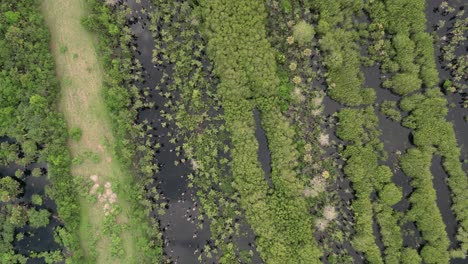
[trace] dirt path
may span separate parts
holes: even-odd
[[[59,107],[65,118],[69,127],[79,127],[82,131],[82,139],[77,142],[70,140],[69,145],[73,157],[79,157],[83,158],[83,163],[76,162],[72,167],[72,174],[81,178],[90,185],[79,191],[84,195],[80,198],[81,206],[81,217],[80,238],[88,263],[136,263],[138,259],[135,240],[137,236],[128,227],[128,216],[125,212],[129,211],[130,205],[125,198],[125,192],[120,191],[118,186],[124,186],[130,178],[112,156],[112,146],[113,142],[107,110],[102,95],[102,73],[96,53],[95,45],[95,38],[81,26],[80,21],[85,11],[85,0],[45,0],[43,4],[43,12],[51,34],[51,47],[57,67],[57,74],[61,83],[61,95]],[[104,228],[107,221],[111,221],[109,227],[110,231],[105,233]],[[108,213],[120,209],[123,213]],[[119,250],[120,256],[115,256]]]

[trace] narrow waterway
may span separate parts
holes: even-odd
[[[259,145],[258,152],[258,159],[265,174],[265,180],[267,181],[270,188],[274,188],[271,178],[271,155],[268,146],[268,141],[265,132],[261,127],[260,114],[256,107],[253,111],[254,118],[256,127],[255,131],[255,135]]]
[[[440,7],[442,1],[426,1],[426,6],[427,28],[430,33],[436,33],[436,41],[434,45],[436,62],[436,67],[439,74],[440,84],[440,88],[445,80],[453,80],[450,71],[446,66],[447,62],[444,62],[441,49],[443,45],[447,45],[447,40],[450,36],[453,25],[457,18],[454,16],[458,11],[465,10],[465,13],[462,18],[467,18],[468,1],[460,0],[448,0],[448,6],[453,7],[455,11],[452,13],[444,15]],[[447,175],[442,166],[443,161],[440,156],[435,156],[432,161],[431,171],[434,177],[433,181],[437,196],[437,203],[446,226],[446,230],[451,243],[450,248],[457,248],[456,234],[458,227],[458,223],[451,208],[453,202],[449,188],[447,184]],[[468,124],[464,117],[468,115],[468,108],[463,108],[463,93],[456,93],[449,93],[445,94],[448,101],[448,111],[447,120],[453,124],[458,145],[461,149],[461,155],[460,160],[468,160]],[[455,56],[460,57],[465,55],[468,47],[468,42],[466,38],[463,44],[460,48],[455,50]],[[466,260],[452,259],[450,263],[465,263]],[[445,21],[445,26],[437,30],[437,26],[441,20]],[[468,162],[462,163],[463,170],[468,172]],[[465,78],[459,81],[464,84],[467,84],[466,73]],[[465,37],[467,37],[468,32],[465,32]]]
[[[448,4],[455,9],[455,12],[444,16],[438,8],[442,1],[436,1],[428,0],[426,8],[427,26],[428,30],[433,30],[435,25],[438,25],[440,20],[446,20],[446,26],[434,32],[437,34],[437,41],[434,47],[435,49],[436,65],[439,75],[440,85],[447,79],[452,79],[449,69],[445,67],[445,63],[442,59],[441,47],[447,44],[446,40],[453,26],[456,12],[463,10],[466,11],[462,18],[468,17],[468,2],[464,0],[449,0]],[[450,93],[446,95],[449,105],[449,110],[447,118],[454,126],[457,141],[461,149],[462,155],[461,159],[468,160],[468,123],[464,120],[465,116],[468,116],[468,108],[463,108],[463,97],[466,96],[467,90],[465,89],[465,95],[460,93]],[[458,57],[466,55],[468,48],[468,31],[466,31],[464,44],[459,48],[455,50],[455,56]],[[464,84],[468,84],[468,76],[465,72],[465,78],[459,81]],[[465,171],[468,171],[468,163],[464,163],[463,167]]]
[[[140,112],[138,116],[138,123],[148,122],[153,146],[159,145],[155,159],[159,166],[159,172],[154,176],[158,184],[158,188],[163,198],[161,202],[166,202],[166,209],[164,214],[158,213],[153,214],[159,221],[163,237],[163,250],[168,262],[175,263],[199,263],[198,259],[205,245],[210,244],[210,233],[206,222],[201,230],[197,226],[204,222],[199,217],[198,203],[193,189],[188,187],[189,181],[187,176],[193,172],[192,165],[188,162],[181,162],[183,157],[177,153],[176,148],[180,145],[175,141],[171,141],[177,133],[174,121],[168,119],[166,113],[171,113],[172,109],[166,105],[173,100],[173,96],[164,96],[163,93],[174,93],[174,91],[168,91],[161,81],[163,74],[170,71],[171,65],[155,66],[152,61],[152,52],[154,48],[154,42],[151,32],[147,27],[151,23],[147,15],[153,8],[148,1],[140,1],[131,0],[126,1],[133,12],[129,20],[135,39],[136,50],[133,55],[141,64],[143,72],[141,81],[135,83],[141,92],[149,92],[146,100],[155,104],[155,106]],[[155,86],[161,86],[161,90],[156,90]],[[203,263],[212,263],[208,259]]]

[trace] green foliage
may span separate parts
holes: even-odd
[[[290,0],[281,0],[281,7],[282,11],[286,13],[290,13],[292,10],[292,4]]]
[[[42,173],[40,168],[34,168],[31,173],[32,176],[35,177],[39,177],[43,174]]]
[[[306,21],[302,20],[296,24],[293,29],[293,34],[294,40],[298,42],[300,44],[298,45],[303,45],[307,44],[311,42],[315,34],[315,31],[312,25],[308,24]]]
[[[10,215],[9,222],[13,225],[19,227],[23,226],[26,223],[27,219],[26,208],[23,206],[18,205],[10,207]]]
[[[204,20],[204,33],[208,39],[207,51],[216,63],[214,73],[223,80],[218,87],[220,96],[227,100],[246,99],[254,97],[269,96],[275,94],[279,83],[278,78],[270,78],[276,74],[276,66],[274,58],[275,53],[271,47],[266,37],[265,28],[264,2],[256,0],[248,3],[241,1],[229,2],[224,0],[200,1],[200,7]],[[221,37],[229,33],[229,38]],[[224,12],[217,11],[222,9]],[[240,50],[244,52],[235,52]],[[236,89],[232,89],[235,85]]]
[[[422,84],[422,82],[418,77],[417,75],[409,73],[397,73],[397,74],[388,80],[387,80],[383,83],[383,87],[387,88],[391,88],[394,92],[400,95],[405,95],[420,89]]]
[[[446,79],[443,83],[443,87],[446,92],[450,92],[450,90],[452,87],[452,81],[450,79]]]
[[[44,258],[45,263],[48,264],[53,264],[62,262],[64,258],[63,257],[63,256],[59,250],[55,250],[57,251],[53,251],[47,252],[49,251],[39,253],[35,253],[31,254],[31,257],[36,258]]]
[[[29,225],[34,228],[43,227],[48,225],[49,224],[49,220],[50,214],[47,210],[43,209],[37,210],[33,208],[29,209],[28,209],[27,213],[28,217]]]
[[[384,30],[393,36],[392,43],[393,46],[385,45],[385,52],[379,52],[385,56],[381,59],[388,69],[393,72],[399,70],[399,74],[403,74],[398,81],[387,82],[387,87],[392,89],[399,94],[406,94],[412,91],[419,90],[422,83],[427,87],[432,87],[436,85],[438,81],[438,74],[434,66],[435,63],[432,39],[428,33],[426,33],[425,0],[403,0],[390,2],[381,0],[366,3],[366,8],[373,22],[373,26],[374,31]],[[405,87],[404,81],[408,81],[408,87]]]
[[[82,156],[78,157],[76,157],[72,160],[76,163],[79,163],[83,161],[80,159],[85,157],[95,164],[99,164],[101,162],[101,158],[99,154],[92,151],[85,151]]]
[[[84,159],[82,155],[77,155],[79,156],[73,157],[72,162],[73,165],[80,165],[84,163]]]
[[[337,115],[339,122],[336,132],[338,137],[350,143],[341,154],[347,159],[344,172],[350,179],[357,196],[352,205],[356,220],[355,230],[356,234],[353,240],[353,245],[356,249],[365,253],[368,261],[372,263],[383,263],[379,249],[376,245],[373,234],[373,211],[376,211],[376,219],[381,231],[382,241],[386,247],[385,252],[385,261],[389,263],[398,263],[403,245],[398,219],[391,207],[402,199],[402,191],[391,181],[392,175],[390,168],[378,164],[379,142],[378,120],[373,108],[370,106],[364,109],[354,109],[346,108],[340,111]],[[378,198],[374,204],[370,201],[370,195],[373,191],[377,192]]]
[[[71,139],[72,139],[77,142],[79,142],[80,141],[82,136],[82,132],[81,128],[78,127],[74,127],[70,129],[68,133]]]
[[[448,183],[452,193],[453,204],[452,208],[459,222],[458,234],[464,234],[468,227],[468,218],[465,212],[468,205],[466,191],[468,181],[459,161],[460,151],[457,145],[452,125],[445,120],[447,113],[446,101],[437,89],[431,89],[439,82],[435,62],[434,50],[432,37],[426,32],[425,1],[421,0],[402,0],[398,1],[375,1],[367,3],[366,8],[377,28],[383,29],[388,33],[393,35],[393,47],[386,45],[386,55],[380,60],[388,64],[391,58],[398,64],[400,72],[384,84],[398,93],[405,94],[417,90],[423,85],[427,88],[424,94],[419,93],[403,99],[400,104],[401,109],[410,113],[402,123],[413,130],[414,143],[416,148],[409,151],[401,160],[402,167],[406,174],[415,179],[411,182],[415,190],[410,199],[413,205],[410,211],[427,244],[421,251],[422,260],[426,263],[447,263],[449,256],[447,251],[448,245],[447,235],[435,201],[435,193],[432,186],[430,170],[430,161],[436,150],[444,159],[443,166],[449,177]],[[466,252],[468,248],[468,239],[462,235],[457,237],[461,243],[461,250]],[[419,263],[416,258],[408,256],[408,259],[415,259],[407,263]],[[414,256],[414,251],[408,255]]]
[[[430,172],[430,165],[432,157],[432,150],[427,148],[422,150],[416,149],[409,149],[406,155],[402,156],[401,161],[401,166],[406,175],[413,178],[411,184],[415,189],[410,198],[412,206],[408,214],[411,219],[415,220],[418,228],[422,233],[424,238],[427,242],[423,249],[426,255],[421,253],[421,257],[429,263],[448,263],[449,257],[447,250],[449,243],[441,215],[436,203],[436,194],[432,184],[432,176]],[[439,253],[429,257],[428,253],[433,253],[437,250]]]
[[[326,55],[324,57],[324,64],[328,70],[328,76],[327,80],[328,86],[328,93],[333,99],[343,104],[352,106],[373,104],[375,98],[375,91],[370,88],[362,88],[363,77],[360,74],[361,61],[360,49],[356,41],[358,37],[358,33],[352,26],[349,19],[354,15],[354,7],[350,7],[349,1],[340,0],[331,2],[326,0],[307,1],[320,14],[320,18],[318,22],[317,31],[322,38],[319,40],[320,48]]]
[[[233,148],[231,152],[232,158],[231,169],[234,180],[232,185],[240,194],[240,205],[245,211],[246,218],[257,236],[257,249],[266,262],[277,263],[319,263],[320,252],[312,235],[312,222],[303,197],[298,196],[303,188],[302,184],[295,178],[294,171],[297,155],[291,140],[293,132],[279,112],[277,99],[279,80],[276,74],[276,66],[273,51],[265,36],[264,2],[258,1],[233,1],[217,0],[215,1],[201,1],[200,7],[202,15],[204,33],[208,40],[207,51],[215,65],[214,73],[221,79],[217,92],[223,106],[227,128],[231,135]],[[272,179],[275,190],[269,190],[257,157],[258,143],[255,137],[255,124],[252,112],[256,102],[261,114],[261,123],[267,134],[272,161]]]
[[[20,187],[20,183],[11,177],[7,176],[0,179],[0,201],[3,202],[9,202],[9,201],[14,199],[20,194],[24,191]]]
[[[58,83],[56,79],[54,64],[49,48],[49,34],[40,13],[39,1],[28,0],[24,1],[5,0],[0,2],[0,87],[0,130],[0,136],[6,136],[16,140],[24,152],[25,157],[19,161],[23,167],[37,160],[46,163],[48,167],[48,177],[51,183],[47,188],[48,196],[56,202],[58,213],[58,217],[67,230],[75,230],[70,232],[70,236],[75,236],[78,228],[78,205],[69,169],[69,156],[66,146],[66,131],[65,124],[60,114],[56,112],[56,101],[59,91]],[[79,261],[81,254],[78,242],[67,245],[66,251],[71,252],[69,260]],[[19,224],[24,220],[18,215],[23,211],[17,207],[13,207],[12,214],[16,216],[11,220]],[[40,168],[33,169],[33,176],[40,176]],[[39,225],[44,223],[34,222],[34,218],[33,222]]]
[[[380,107],[380,111],[386,116],[392,120],[396,122],[400,122],[401,120],[401,115],[400,111],[396,108],[396,102],[392,101],[385,101],[381,103]]]
[[[401,262],[403,264],[419,264],[423,261],[422,260],[417,251],[414,249],[409,248],[405,248],[402,253]]]
[[[401,189],[396,186],[397,185],[391,184],[385,184],[383,188],[379,194],[380,198],[384,204],[389,205],[387,206],[392,206],[399,202],[402,198]]]
[[[278,94],[280,103],[279,101],[281,111],[286,111],[289,107],[289,105],[292,99],[291,95],[294,89],[294,86],[289,80],[287,73],[281,70],[278,74],[280,81]]]
[[[68,51],[68,47],[64,45],[60,45],[59,51],[61,51],[59,52],[63,54],[66,53]]]
[[[441,95],[438,89],[428,89],[425,94],[418,94],[408,97],[401,101],[401,106],[405,111],[409,111],[410,115],[404,119],[403,124],[413,129],[414,144],[426,155],[431,155],[435,152],[431,147],[436,147],[438,152],[444,159],[443,166],[449,177],[448,184],[452,192],[454,202],[452,208],[459,222],[458,239],[460,239],[462,249],[466,250],[468,243],[468,238],[462,235],[468,228],[468,216],[465,209],[468,205],[468,195],[465,190],[468,185],[468,181],[466,175],[461,166],[460,158],[460,150],[457,144],[455,135],[453,125],[445,120],[447,113],[446,100]],[[442,221],[441,226],[427,232],[442,232],[444,225]],[[441,248],[447,246],[435,239],[434,248],[437,242]],[[430,162],[425,162],[425,170],[430,170]],[[430,247],[426,252],[426,257],[433,251]],[[444,259],[447,255],[441,255],[440,258]],[[430,184],[428,182],[420,184]],[[435,204],[435,198],[432,199]],[[446,247],[443,252],[446,252]]]
[[[31,198],[31,202],[36,205],[40,205],[38,206],[42,205],[43,201],[42,197],[41,196],[37,194],[33,194]]]
[[[7,23],[11,24],[15,24],[19,21],[20,15],[20,13],[19,12],[11,11],[12,10],[4,12],[4,15],[6,19]]]

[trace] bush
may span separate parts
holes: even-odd
[[[37,194],[33,194],[31,198],[31,202],[35,205],[39,205],[39,206],[43,204],[43,201],[41,196]]]
[[[69,134],[70,138],[77,142],[79,142],[82,136],[82,132],[81,128],[77,127],[74,127],[70,129]]]
[[[313,26],[307,23],[306,21],[302,20],[294,26],[293,31],[293,35],[294,39],[298,42],[299,45],[303,45],[307,44],[311,42],[315,34],[315,32]]]
[[[401,201],[402,197],[402,192],[400,188],[399,188],[394,184],[386,184],[381,191],[380,190],[379,196],[382,201],[382,202],[388,206],[392,206]]]
[[[283,11],[283,12],[288,13],[290,13],[292,10],[292,5],[290,0],[281,0],[281,7]]]
[[[383,263],[373,235],[373,211],[376,211],[375,219],[380,227],[383,242],[385,246],[385,262],[394,263],[398,261],[403,246],[403,242],[398,223],[398,219],[391,206],[401,200],[402,196],[401,190],[391,181],[392,173],[389,167],[378,164],[380,148],[379,140],[378,121],[371,106],[364,109],[354,109],[346,108],[340,111],[337,115],[339,122],[336,132],[338,137],[348,142],[348,146],[341,153],[346,159],[346,164],[343,171],[350,179],[356,192],[356,198],[352,204],[352,208],[356,218],[356,235],[353,241],[353,246],[358,250],[364,252],[369,262],[376,263]],[[379,198],[373,203],[370,199],[370,194],[375,191]]]
[[[31,227],[36,228],[47,226],[49,222],[50,213],[46,210],[45,209],[37,210],[33,208],[32,208],[27,211],[29,223]]]
[[[32,176],[35,177],[39,177],[43,174],[42,173],[40,168],[34,168],[31,173]]]
[[[383,114],[389,118],[394,121],[399,122],[401,121],[401,114],[399,110],[397,109],[396,108],[396,102],[392,101],[383,101],[380,106],[380,110],[382,113]]]
[[[214,72],[220,77],[220,83],[217,93],[223,107],[226,125],[233,141],[231,170],[234,179],[232,185],[240,195],[239,203],[245,211],[246,219],[257,236],[258,250],[264,261],[270,263],[320,263],[321,251],[313,237],[312,220],[304,197],[299,195],[303,187],[296,174],[297,155],[292,138],[294,132],[279,111],[279,104],[286,105],[288,99],[287,90],[291,88],[286,85],[278,89],[280,82],[277,73],[273,50],[266,37],[265,26],[264,2],[259,1],[241,0],[237,1],[205,0],[199,2],[204,23],[205,35],[208,41],[207,52],[215,66]],[[265,173],[262,169],[257,158],[258,143],[255,137],[255,122],[252,111],[255,106],[260,109],[262,126],[265,130],[271,152],[272,166],[271,178],[275,189],[270,189],[265,179]],[[310,27],[302,23],[302,28],[298,27],[297,32],[303,40],[314,37]]]
[[[393,90],[396,94],[402,95],[406,95],[407,94],[418,90],[421,89],[422,81],[416,74],[408,73],[398,73],[391,78],[383,83],[384,88],[389,88]]]
[[[11,200],[15,199],[18,195],[22,193],[22,189],[19,182],[14,179],[14,178],[7,176],[0,179],[0,201],[3,202],[8,202]]]

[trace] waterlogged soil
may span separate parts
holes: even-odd
[[[177,133],[175,124],[166,118],[162,113],[171,113],[172,109],[163,106],[173,98],[164,96],[160,93],[168,92],[163,85],[160,91],[153,89],[159,85],[164,72],[168,72],[166,68],[170,69],[171,65],[164,65],[156,68],[151,61],[154,42],[150,30],[146,27],[150,22],[148,16],[141,11],[145,9],[149,11],[153,8],[144,0],[140,5],[134,1],[129,0],[128,4],[132,11],[130,25],[135,38],[135,45],[137,49],[133,56],[141,63],[143,71],[142,81],[134,83],[142,92],[148,87],[149,94],[147,101],[155,103],[154,107],[145,109],[139,113],[137,122],[142,124],[145,119],[152,129],[148,132],[152,135],[151,141],[153,145],[160,144],[156,152],[156,161],[160,168],[154,177],[157,183],[160,194],[163,198],[161,202],[166,202],[166,209],[164,214],[154,212],[155,217],[159,220],[160,226],[163,236],[163,249],[168,261],[172,263],[199,263],[198,258],[205,245],[211,243],[209,230],[206,223],[201,230],[196,226],[204,222],[199,220],[198,203],[193,189],[188,187],[189,181],[187,177],[194,170],[189,162],[177,164],[183,157],[176,152],[177,143],[169,142]]]
[[[437,36],[435,46],[436,66],[439,74],[440,84],[441,88],[444,80],[451,79],[450,71],[443,66],[447,63],[442,60],[441,48],[445,43],[443,38],[449,34],[451,26],[455,21],[455,14],[460,10],[465,10],[464,18],[468,9],[468,2],[461,0],[448,0],[449,6],[455,8],[455,12],[444,16],[438,9],[442,1],[426,1],[426,7],[427,27],[429,31],[434,31],[434,26],[438,24],[439,20],[445,20],[447,25],[436,31]],[[439,156],[435,156],[432,161],[431,171],[434,177],[433,183],[437,194],[437,202],[451,243],[450,248],[457,248],[456,235],[458,224],[451,208],[452,202],[450,190],[447,185],[447,175],[442,166],[443,161]],[[468,124],[463,118],[468,115],[468,108],[463,107],[462,93],[449,93],[445,96],[449,103],[447,119],[453,124],[458,145],[461,149],[461,155],[460,160],[468,160]],[[461,56],[466,54],[467,41],[465,39],[464,47],[455,50],[455,56]],[[464,171],[468,171],[468,162],[462,164]],[[458,259],[453,259],[450,263],[465,263]],[[466,79],[460,81],[466,84]]]
[[[209,239],[210,235],[206,227],[200,231],[196,226],[198,215],[197,202],[193,192],[188,186],[186,175],[192,171],[191,165],[187,163],[174,165],[174,161],[181,159],[174,153],[177,145],[169,142],[175,132],[173,123],[167,120],[161,115],[160,111],[171,112],[164,105],[169,99],[162,96],[153,88],[158,85],[164,71],[168,72],[170,65],[164,65],[160,68],[155,68],[151,60],[154,44],[150,32],[145,26],[148,22],[148,18],[141,12],[142,7],[151,8],[145,0],[140,5],[130,0],[128,5],[132,8],[134,21],[131,26],[136,38],[137,51],[134,56],[142,63],[144,71],[143,81],[135,84],[141,89],[145,87],[151,88],[149,98],[156,103],[156,107],[142,111],[139,115],[139,121],[148,120],[150,125],[154,128],[152,132],[155,142],[161,143],[157,156],[157,161],[161,166],[160,172],[155,176],[159,184],[159,188],[169,206],[165,215],[156,215],[161,224],[164,238],[164,252],[174,263],[197,263],[198,253],[193,254],[205,245],[211,243]],[[390,167],[394,174],[393,181],[403,189],[403,200],[394,207],[397,211],[406,212],[410,206],[407,199],[411,195],[412,189],[409,178],[402,172],[398,165],[399,155],[412,146],[411,141],[411,131],[400,124],[385,117],[376,108],[376,113],[379,118],[379,127],[382,132],[380,138],[384,145],[384,149],[388,156],[384,164]],[[434,187],[437,193],[437,202],[441,211],[453,247],[455,241],[456,221],[450,209],[451,202],[449,190],[445,181],[446,175],[441,166],[441,157],[434,157],[431,169],[434,176]],[[468,146],[468,127],[463,117],[468,114],[468,110],[461,107],[461,94],[452,94],[447,97],[450,103],[454,103],[455,107],[449,108],[448,120],[454,123],[458,142],[462,147],[462,159],[466,159],[468,150],[464,146]],[[385,100],[394,101],[399,101],[400,97],[381,87],[382,75],[377,66],[362,69],[365,76],[365,87],[374,87],[377,97],[376,103],[380,103]],[[258,111],[253,111],[256,123],[256,136],[259,143],[259,160],[265,173],[266,179],[271,186],[270,171],[270,156],[267,139],[264,132],[261,128]],[[402,228],[405,246],[409,246],[417,248],[422,245],[422,239],[414,223],[405,223]],[[349,204],[353,197],[350,191],[350,182],[340,173],[338,183],[338,191],[344,204]],[[345,107],[327,97],[322,101],[325,106],[324,114],[330,119],[330,115]],[[433,12],[434,8],[439,5],[439,1],[428,1],[427,16],[429,23],[435,24],[441,19],[447,19]],[[439,61],[438,66],[441,80],[449,78],[449,73],[443,69]],[[354,263],[362,263],[361,256],[355,252],[349,247],[349,252],[354,258]],[[375,229],[377,243],[383,248],[378,229]],[[453,0],[448,3],[458,7],[462,6],[462,1]],[[330,132],[330,139],[335,142],[342,143],[334,134]],[[329,148],[326,155],[333,155],[335,148]],[[436,48],[436,56],[440,56],[440,51]],[[462,263],[454,259],[451,263]],[[169,125],[163,127],[163,122]],[[468,169],[465,163],[464,170]],[[406,113],[401,113],[403,118]]]
[[[341,213],[336,220],[338,222],[344,224],[344,231],[350,233],[351,237],[354,235],[354,231],[348,223],[355,221],[351,207],[352,202],[355,197],[350,181],[344,174],[342,169],[336,171],[337,178],[334,187],[339,197],[339,204]],[[344,166],[345,163],[338,154],[339,152],[337,145],[345,143],[335,135],[335,125],[336,121],[333,115],[345,107],[332,99],[328,96],[324,96],[323,103],[324,107],[323,112],[326,122],[322,129],[325,133],[329,135],[330,142],[335,143],[326,148],[325,149],[325,156],[334,159],[337,165]],[[353,248],[350,241],[345,241],[340,245],[335,247],[333,252],[339,252],[344,249],[352,258],[354,263],[359,264],[364,263],[364,255]],[[324,88],[324,83],[316,83],[315,85]],[[325,259],[321,259],[325,263],[329,263]],[[326,236],[329,234],[326,233],[321,236]]]
[[[174,105],[179,96],[177,92],[169,89],[161,82],[164,76],[172,78],[172,64],[164,64],[157,66],[152,63],[152,54],[155,44],[151,31],[147,28],[152,23],[147,15],[155,8],[146,1],[137,2],[129,0],[128,4],[132,11],[129,23],[135,38],[134,45],[136,49],[133,55],[141,64],[143,73],[141,77],[141,81],[135,82],[141,93],[148,92],[145,96],[145,102],[155,103],[154,107],[148,107],[139,112],[137,123],[148,122],[150,140],[153,146],[160,145],[157,149],[155,161],[159,166],[159,171],[154,177],[157,183],[157,187],[162,198],[161,202],[166,203],[164,214],[153,212],[154,217],[158,218],[163,236],[163,249],[169,263],[216,263],[215,258],[206,256],[205,246],[216,248],[214,241],[210,239],[209,221],[200,214],[199,209],[200,204],[196,196],[196,188],[188,188],[190,182],[186,175],[194,173],[193,164],[188,161],[182,162],[183,153],[176,151],[183,143],[178,141],[170,141],[178,135],[177,127],[174,122],[163,113],[174,114],[174,110],[167,106],[168,102]],[[229,238],[241,250],[254,252],[250,263],[263,263],[255,247],[255,236],[250,227],[245,223],[244,219],[239,219],[240,234]],[[211,108],[208,115],[213,116],[220,114]],[[209,61],[202,61],[207,69]],[[158,30],[163,29],[165,25],[158,25]],[[154,89],[156,86],[162,87],[158,90]],[[262,146],[267,146],[264,134],[265,142]]]
[[[351,207],[352,201],[354,198],[354,194],[352,189],[350,180],[345,176],[342,170],[337,170],[336,173],[337,178],[335,184],[330,187],[335,189],[338,195],[340,209],[340,213],[336,220],[338,222],[343,224],[343,231],[350,233],[352,237],[354,235],[354,231],[348,223],[355,221]],[[334,119],[332,115],[340,110],[344,107],[326,96],[323,101],[324,109],[324,114],[329,122],[322,128],[325,133],[329,135],[329,138],[332,143],[340,144],[344,143],[336,136],[334,127],[330,126],[330,123],[334,123]],[[343,241],[342,245],[336,245],[333,252],[339,252],[344,249],[352,258],[354,263],[358,264],[363,263],[364,257],[362,253],[356,251],[352,246],[350,241]],[[325,149],[325,157],[330,157],[334,159],[337,165],[345,166],[345,162],[338,156],[339,151],[336,146],[332,144],[332,145]],[[324,263],[328,263],[325,259],[321,259]],[[326,236],[329,234],[325,233],[320,236]],[[319,236],[318,239],[322,239],[324,238]]]
[[[48,170],[44,164],[33,163],[25,167],[14,164],[10,164],[9,166],[0,166],[0,178],[7,176],[11,176],[20,182],[24,192],[14,203],[27,204],[39,210],[42,209],[48,210],[51,214],[50,220],[48,225],[40,228],[33,228],[27,225],[15,229],[15,234],[24,233],[24,238],[18,241],[16,238],[13,242],[13,247],[16,253],[21,254],[28,257],[32,251],[37,253],[41,252],[60,250],[61,246],[54,239],[54,231],[56,227],[62,226],[62,223],[56,218],[57,212],[57,207],[54,201],[49,198],[45,193],[45,189],[49,182],[46,175]],[[37,205],[32,205],[31,198],[33,194],[37,194],[41,196],[43,200],[43,204],[39,206]],[[28,259],[27,264],[40,264],[45,262],[42,258]],[[42,176],[38,177],[31,176],[31,171],[35,168],[40,168],[42,172]],[[17,170],[24,170],[24,177],[19,179],[14,176]]]
[[[448,0],[449,6],[454,7],[456,11],[453,13],[443,16],[440,11],[436,11],[442,1],[427,1],[426,14],[428,20],[427,25],[428,29],[432,31],[433,30],[433,26],[438,24],[439,20],[446,20],[446,26],[434,32],[437,34],[438,40],[435,44],[435,50],[436,64],[442,86],[443,81],[452,78],[448,69],[443,66],[447,63],[442,61],[441,56],[441,47],[446,43],[441,39],[449,34],[451,27],[455,20],[454,15],[460,10],[465,10],[464,18],[468,17],[468,2],[464,0]],[[468,123],[464,120],[464,116],[468,116],[468,108],[464,108],[462,99],[463,95],[460,93],[453,93],[451,94],[446,94],[446,97],[450,106],[447,119],[453,123],[457,140],[462,152],[462,159],[468,160]],[[457,56],[465,55],[468,50],[468,33],[464,32],[466,38],[464,44],[461,48],[456,49],[455,54]],[[464,163],[463,167],[465,171],[468,171],[468,163]],[[467,79],[461,81],[462,83],[467,84]],[[464,91],[466,96],[467,91],[466,88]]]
[[[411,179],[406,176],[399,166],[399,157],[409,148],[413,147],[412,142],[411,129],[402,126],[400,122],[395,122],[380,112],[378,105],[375,109],[375,113],[378,118],[379,129],[382,131],[379,138],[383,145],[387,158],[380,163],[387,166],[392,170],[393,176],[393,182],[398,186],[402,188],[403,199],[393,207],[395,210],[403,212],[407,211],[410,205],[408,199],[413,190],[410,184]],[[389,77],[381,73],[379,64],[376,64],[371,67],[362,68],[365,78],[365,83],[366,87],[373,87],[376,94],[376,103],[379,105],[385,101],[399,102],[400,96],[393,93],[388,89],[382,87],[382,82]],[[406,117],[407,113],[400,111],[402,118]]]

